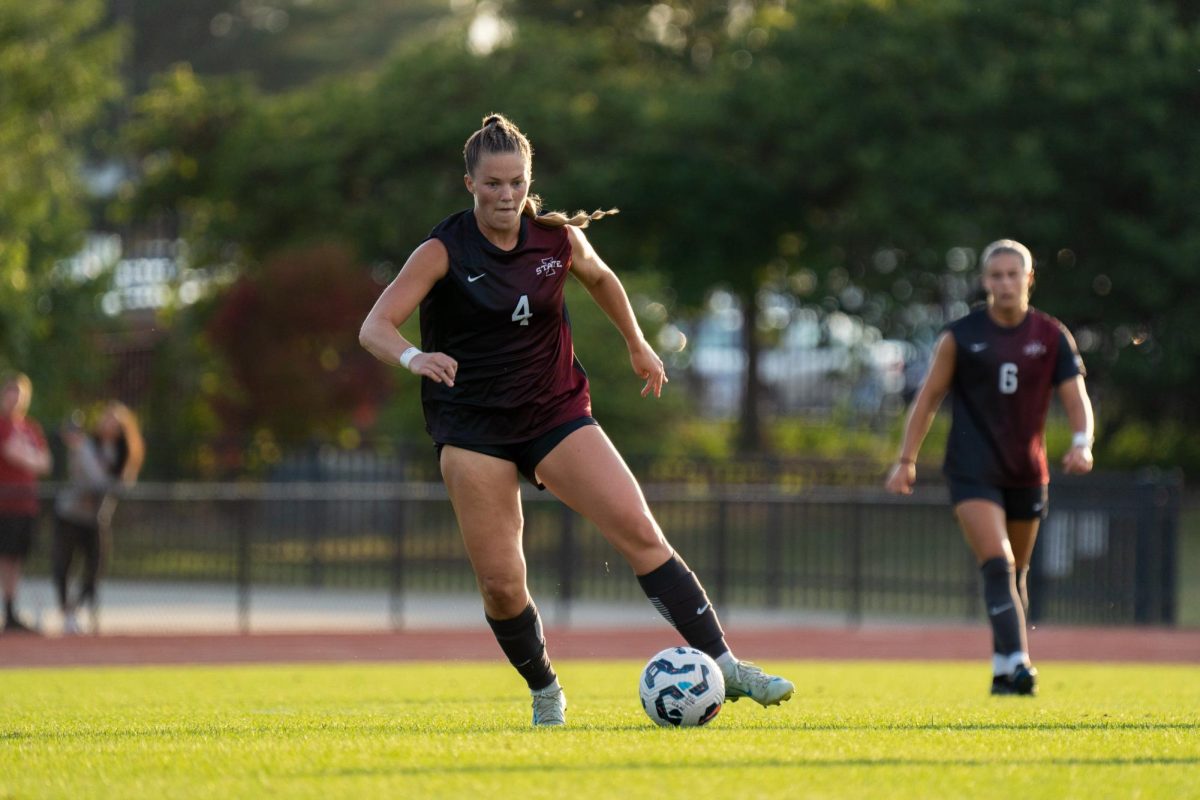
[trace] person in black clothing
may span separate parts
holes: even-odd
[[[1028,305],[1034,278],[1032,257],[1026,246],[1007,238],[988,245],[981,258],[982,280],[988,302],[946,327],[936,344],[930,369],[911,406],[905,426],[900,454],[886,481],[887,491],[909,495],[916,477],[916,456],[943,397],[952,394],[953,414],[943,469],[958,522],[981,567],[986,608],[993,631],[993,694],[1035,694],[1037,673],[1030,661],[1025,622],[1027,599],[1025,580],[1038,529],[1048,510],[1048,473],[1043,432],[1051,396],[1056,388],[1074,432],[1073,444],[1062,460],[1067,473],[1082,474],[1092,470],[1093,412],[1084,381],[1085,371],[1073,339],[1063,323]]]
[[[111,548],[111,520],[116,504],[116,491],[136,482],[144,457],[144,446],[135,414],[123,404],[113,401],[106,406],[94,430],[89,433],[70,423],[62,430],[62,438],[68,450],[68,476],[55,501],[55,526],[51,552],[52,572],[62,618],[62,630],[65,635],[80,633],[77,610],[85,606],[91,611],[91,631],[98,632],[98,610],[97,585],[102,566]],[[70,596],[68,583],[72,562],[77,552],[82,555],[79,592],[74,597]]]
[[[533,151],[526,137],[505,117],[492,114],[465,144],[466,184],[474,206],[439,223],[383,293],[361,327],[360,341],[375,357],[419,375],[426,426],[437,447],[441,469],[483,599],[485,615],[505,653],[532,690],[534,725],[563,725],[566,700],[548,656],[537,609],[528,592],[522,542],[523,521],[518,475],[549,491],[593,523],[627,561],[652,602],[690,645],[713,656],[723,671],[728,698],[751,697],[765,706],[789,699],[794,685],[733,657],[714,610],[699,581],[666,540],[630,470],[592,416],[587,376],[575,355],[562,292],[568,273],[578,279],[624,337],[634,374],[645,382],[640,394],[658,397],[667,380],[662,362],[642,334],[620,280],[599,257],[582,232],[589,222],[616,212],[541,213],[539,197],[529,193]],[[421,347],[406,341],[397,330],[420,307]]]

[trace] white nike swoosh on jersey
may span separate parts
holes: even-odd
[[[1007,603],[1002,605],[988,608],[989,615],[995,615],[1003,612],[1013,608],[1014,607],[1012,603]]]
[[[473,276],[468,276],[468,282],[472,283],[486,276],[486,273]]]
[[[709,607],[711,604],[707,603],[696,610],[697,615],[703,614]]]
[[[969,349],[973,352],[980,352],[987,348],[987,343],[973,343],[969,345]]]

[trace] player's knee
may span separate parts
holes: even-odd
[[[480,590],[486,604],[490,608],[511,610],[515,608],[514,614],[520,612],[527,603],[527,592],[523,576],[493,574],[479,576],[478,582]]]
[[[622,540],[632,545],[643,546],[651,546],[663,539],[662,532],[649,509],[643,507],[624,510],[616,514],[612,521],[612,527],[616,535]]]
[[[995,576],[1005,576],[1014,574],[1014,562],[1010,556],[1006,557],[1001,554],[984,560],[980,566],[980,569],[986,577]]]

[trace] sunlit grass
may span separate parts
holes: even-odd
[[[652,726],[638,704],[635,684],[640,665],[630,662],[563,662],[558,668],[570,700],[568,729],[532,730],[524,687],[507,665],[492,664],[4,670],[5,710],[0,729],[0,797],[47,797],[468,797],[631,797],[968,796],[976,797],[1189,796],[1200,792],[1200,673],[1185,667],[1046,665],[1040,698],[992,698],[986,694],[987,668],[980,664],[846,663],[770,663],[798,683],[797,697],[780,708],[762,709],[746,701],[728,705],[708,728],[670,731]]]

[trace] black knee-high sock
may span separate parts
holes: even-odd
[[[1020,597],[1017,592],[1013,565],[1002,556],[985,561],[981,567],[984,584],[984,596],[986,608],[993,631],[993,644],[994,652],[1001,655],[1007,655],[1017,652],[1028,652],[1026,640],[1025,619]]]
[[[526,681],[530,689],[535,691],[547,687],[557,679],[549,659],[540,619],[536,606],[531,601],[517,617],[503,620],[493,619],[484,615],[503,651],[511,663]]]
[[[676,628],[688,644],[715,659],[730,650],[724,640],[724,634],[714,609],[698,579],[677,555],[673,555],[666,563],[646,574],[637,577],[645,594],[666,620]]]
[[[1025,566],[1016,570],[1015,576],[1017,592],[1020,599],[1024,615],[1028,618],[1029,610],[1028,579],[1029,567]]]

